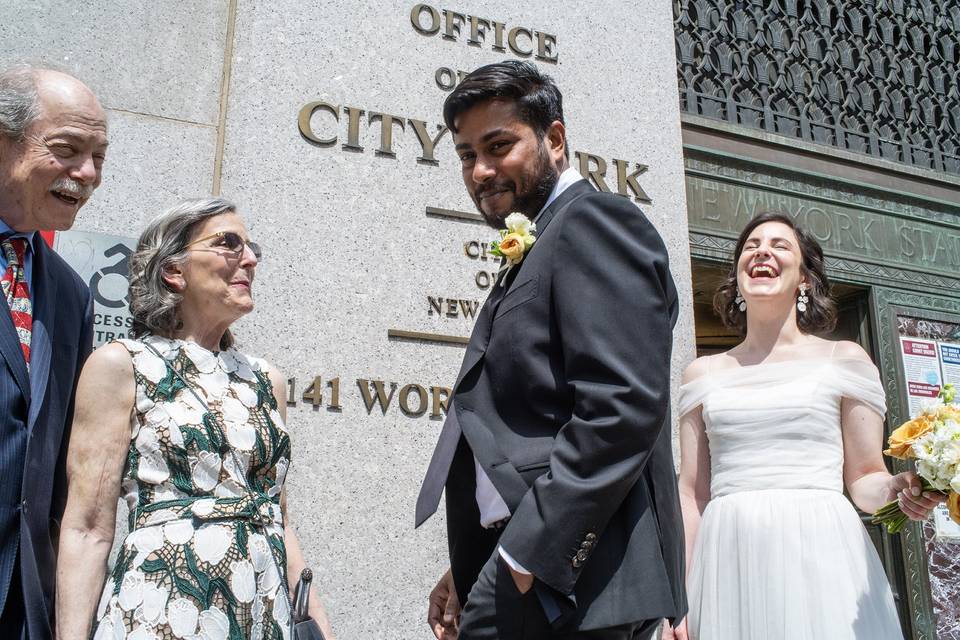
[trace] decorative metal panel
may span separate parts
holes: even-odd
[[[954,545],[933,539],[931,526],[911,523],[900,533],[903,550],[914,639],[921,640],[956,638],[960,632],[960,605],[953,598],[956,588],[950,572],[956,555]],[[960,299],[878,287],[873,289],[873,316],[880,358],[878,363],[888,403],[887,426],[897,425],[910,418],[902,385],[903,373],[898,341],[903,316],[924,319],[929,330],[919,334],[942,338],[948,335],[940,333],[940,323],[955,324],[960,316]],[[894,460],[894,471],[903,471],[909,467],[904,461]]]
[[[681,110],[685,112],[931,170],[960,175],[960,0],[879,0],[863,2],[836,0],[674,0],[674,11]]]

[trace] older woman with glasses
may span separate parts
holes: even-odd
[[[283,485],[290,459],[290,441],[285,426],[284,377],[266,362],[235,350],[230,325],[253,309],[252,287],[260,253],[232,204],[219,198],[181,203],[155,219],[144,232],[131,259],[130,304],[134,339],[116,341],[97,350],[89,359],[80,378],[67,461],[69,489],[60,542],[58,578],[57,624],[59,640],[90,637],[93,621],[95,638],[287,638],[291,620],[290,593],[305,564],[287,509]],[[129,508],[129,532],[121,545],[114,569],[104,585],[107,557],[113,544],[117,499],[122,494]],[[329,626],[318,599],[311,596],[309,610],[330,638]]]

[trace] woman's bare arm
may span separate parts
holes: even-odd
[[[686,556],[686,569],[689,573],[693,560],[693,550],[703,511],[710,499],[710,477],[711,471],[708,441],[702,414],[702,405],[681,416],[679,423],[680,457],[680,467],[678,483],[684,530]],[[661,638],[665,640],[687,640],[686,620],[673,628],[665,622]],[[687,383],[705,374],[706,370],[705,360],[701,358],[693,362],[684,372],[683,382]]]
[[[59,640],[87,639],[105,578],[107,559],[114,537],[117,502],[121,491],[121,478],[130,444],[130,422],[135,400],[135,386],[131,359],[123,345],[109,344],[95,351],[86,362],[78,383],[74,416],[67,456],[68,495],[60,536],[56,603],[57,636]]]
[[[887,503],[895,499],[899,500],[903,512],[914,521],[928,518],[930,512],[943,498],[938,494],[923,494],[920,490],[920,480],[913,471],[890,475],[882,458],[884,418],[868,405],[855,399],[844,397],[841,401],[841,420],[844,458],[843,473],[845,485],[853,502],[864,512],[873,513]],[[844,357],[855,358],[871,363],[868,355],[858,345],[848,342],[837,344],[836,354]]]

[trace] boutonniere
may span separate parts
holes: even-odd
[[[506,229],[500,231],[500,238],[491,243],[490,254],[507,259],[506,271],[522,262],[526,254],[536,241],[535,232],[537,226],[523,214],[514,212],[508,215],[505,221]],[[501,281],[501,286],[505,280],[505,277]]]

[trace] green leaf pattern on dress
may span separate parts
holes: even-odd
[[[94,640],[234,640],[287,638],[290,613],[285,574],[286,565],[280,495],[289,463],[290,443],[264,363],[231,349],[214,354],[193,343],[149,336],[139,340],[119,340],[132,356],[136,383],[136,409],[131,422],[131,442],[121,488],[130,511],[130,533],[125,538],[100,600],[93,635]],[[207,411],[166,365],[173,365],[206,402]],[[145,341],[162,354],[162,360],[144,346]],[[228,446],[236,452],[237,461],[229,454]],[[244,487],[244,477],[253,494]]]

